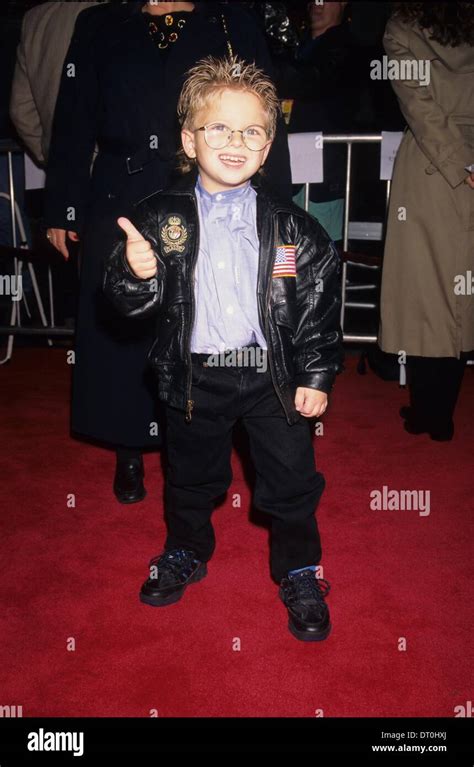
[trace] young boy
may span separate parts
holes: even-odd
[[[158,316],[157,337],[148,357],[157,376],[157,397],[165,403],[167,462],[165,504],[168,533],[163,553],[151,561],[150,576],[142,587],[140,597],[147,605],[162,606],[179,601],[188,585],[204,578],[216,544],[211,519],[215,499],[231,486],[231,428],[240,417],[248,433],[252,458],[256,469],[255,505],[271,517],[271,571],[288,612],[290,632],[302,641],[325,640],[331,628],[325,597],[330,585],[316,574],[322,553],[315,512],[326,482],[316,468],[309,420],[324,413],[335,376],[343,369],[340,324],[340,259],[324,228],[297,206],[275,198],[258,179],[275,134],[279,103],[274,84],[255,66],[237,58],[217,59],[208,56],[190,70],[177,106],[182,132],[181,169],[187,173],[178,183],[139,202],[134,220],[118,219],[127,239],[116,244],[105,265],[104,289],[119,311],[127,317]]]

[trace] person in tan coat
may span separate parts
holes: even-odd
[[[37,163],[42,166],[46,165],[50,143],[52,123],[64,60],[69,46],[77,17],[81,11],[88,7],[99,4],[96,2],[47,2],[32,8],[26,12],[23,19],[21,39],[17,49],[17,58],[12,86],[10,104],[10,117],[20,137]]]
[[[410,406],[400,409],[407,431],[412,434],[429,433],[432,439],[447,440],[454,436],[453,415],[468,354],[474,349],[474,293],[472,279],[474,272],[474,161],[474,8],[468,3],[397,3],[384,35],[384,47],[389,59],[388,70],[393,72],[392,84],[407,124],[395,162],[389,210],[383,267],[379,343],[385,352],[406,356],[410,379]]]

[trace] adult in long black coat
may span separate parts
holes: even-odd
[[[150,322],[125,323],[106,302],[101,293],[102,261],[119,233],[116,217],[130,215],[132,203],[171,182],[180,133],[175,108],[186,71],[205,55],[224,56],[231,52],[254,62],[273,76],[272,64],[264,37],[253,15],[236,6],[216,2],[148,4],[133,2],[127,4],[96,6],[80,14],[66,59],[56,108],[46,185],[45,222],[51,240],[65,255],[67,250],[66,230],[81,241],[81,287],[76,330],[76,356],[73,380],[72,431],[112,445],[129,447],[116,454],[124,460],[144,447],[161,446],[161,433],[146,357],[154,335]],[[280,118],[277,135],[266,165],[267,179],[287,200],[291,199],[291,177],[286,127]],[[149,14],[171,9],[177,37],[164,48],[159,48],[160,30],[151,35]],[[115,491],[120,500],[138,500],[141,492],[131,487],[131,494]],[[89,171],[96,141],[99,150],[90,179]]]

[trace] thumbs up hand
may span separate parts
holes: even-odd
[[[157,260],[155,256],[151,245],[127,218],[121,216],[116,222],[127,235],[126,252],[126,257],[128,264],[135,275],[140,279],[149,279],[155,276],[158,270],[157,265]]]

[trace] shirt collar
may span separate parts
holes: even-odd
[[[203,199],[212,204],[224,204],[235,203],[245,196],[251,186],[250,178],[244,186],[214,193],[207,192],[202,185],[200,173],[196,182],[196,189]]]

